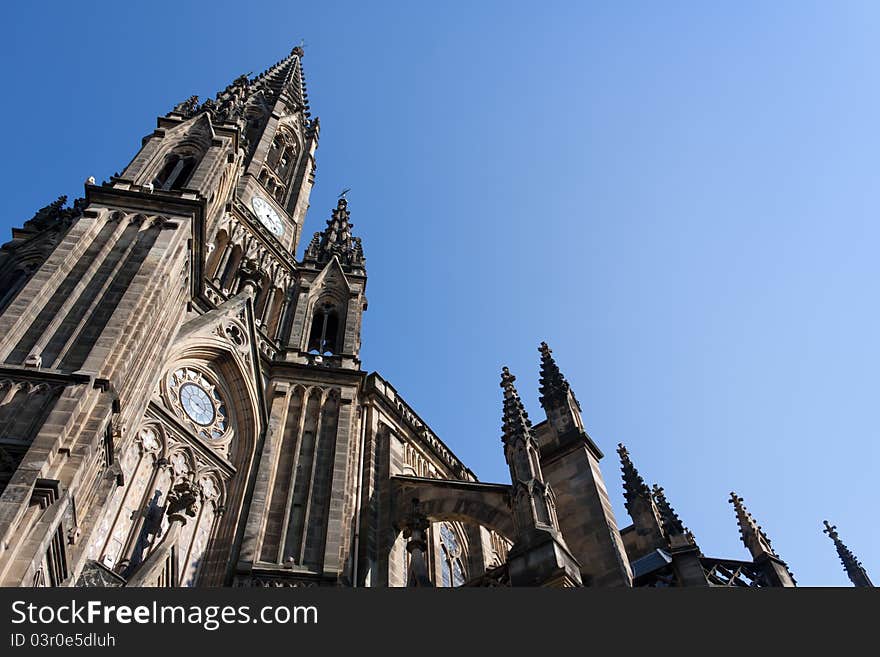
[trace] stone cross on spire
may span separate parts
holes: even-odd
[[[848,547],[842,542],[837,531],[837,527],[824,520],[825,529],[823,530],[832,540],[847,574],[854,586],[859,587],[874,587],[865,569]]]

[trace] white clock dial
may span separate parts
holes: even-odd
[[[211,425],[215,418],[215,408],[208,393],[199,385],[192,383],[185,383],[180,387],[179,394],[179,400],[186,414],[194,421],[200,425],[205,426]]]
[[[252,208],[260,222],[264,225],[274,234],[279,237],[283,235],[284,231],[284,225],[279,215],[269,202],[260,196],[253,196],[251,204]]]

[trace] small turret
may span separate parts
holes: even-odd
[[[328,263],[333,256],[337,256],[345,272],[357,271],[362,272],[365,265],[365,259],[360,238],[353,237],[351,229],[355,226],[350,221],[350,214],[347,201],[344,197],[340,197],[335,208],[330,217],[324,230],[315,233],[304,255],[303,263],[315,266],[319,268]]]

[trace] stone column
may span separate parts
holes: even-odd
[[[403,536],[407,540],[406,549],[410,557],[410,564],[407,576],[407,587],[434,587],[429,577],[427,567],[427,555],[428,549],[427,532],[430,524],[426,516],[420,512],[418,499],[413,499],[412,504],[412,510],[404,521]]]

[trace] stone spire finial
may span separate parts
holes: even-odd
[[[635,467],[631,459],[627,448],[619,442],[617,450],[621,460],[621,466],[623,481],[626,508],[631,516],[636,512],[634,506],[639,501],[651,501],[651,491]]]
[[[502,371],[500,384],[504,392],[503,409],[503,422],[502,429],[504,443],[511,444],[517,440],[533,441],[531,430],[532,424],[525,410],[520,397],[514,385],[516,377],[510,373],[509,369],[505,366]]]
[[[842,542],[837,531],[837,527],[825,520],[823,521],[825,528],[823,531],[831,538],[847,574],[854,586],[859,587],[874,587],[865,569],[848,547]]]
[[[541,356],[540,383],[540,403],[545,407],[550,403],[564,400],[567,394],[571,393],[579,411],[580,407],[568,383],[561,372],[552,355],[552,351],[546,342],[541,342],[539,349]]]
[[[743,504],[743,498],[739,496],[734,492],[731,491],[729,501],[733,504],[736,514],[739,528],[742,541],[751,554],[754,559],[764,554],[768,554],[778,558],[778,556],[772,548],[770,540]]]
[[[344,196],[339,197],[336,208],[332,213],[323,232],[316,232],[306,250],[303,261],[321,265],[325,264],[331,260],[333,256],[337,256],[344,269],[364,268],[365,260],[360,239],[352,236],[351,228],[355,225],[350,220],[350,213],[348,209],[348,201]]]
[[[665,495],[664,489],[656,484],[653,484],[652,495],[658,510],[662,526],[673,547],[676,542],[689,544],[696,547],[696,541],[691,531],[685,527],[677,514],[671,506]]]

